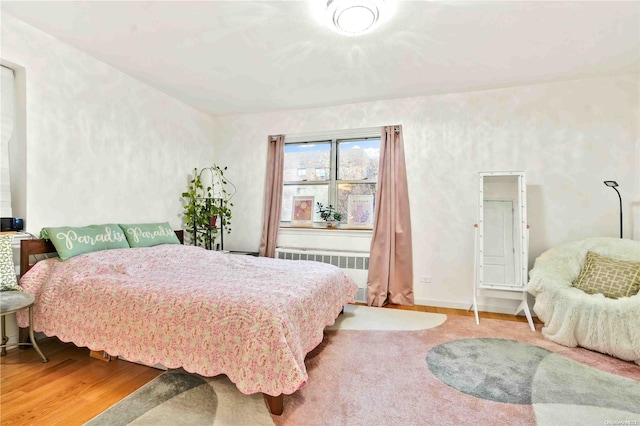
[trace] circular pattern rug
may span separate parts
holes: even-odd
[[[459,391],[483,399],[512,404],[533,404],[538,423],[551,424],[580,424],[583,420],[591,423],[601,421],[640,421],[640,383],[634,380],[604,372],[534,345],[514,340],[493,338],[476,338],[450,341],[434,347],[427,354],[426,359],[429,370],[442,382]],[[558,418],[558,410],[566,413],[562,418]],[[565,406],[563,411],[557,409],[559,405]]]

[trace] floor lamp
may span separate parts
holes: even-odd
[[[620,206],[620,237],[622,240],[623,236],[623,221],[622,202],[621,195],[617,189],[618,185],[619,184],[615,181],[604,181],[604,184],[609,187],[612,187],[617,193],[619,198]]]

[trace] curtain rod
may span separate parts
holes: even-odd
[[[272,143],[275,142],[277,138],[281,136],[286,136],[281,134],[282,135],[270,135],[269,137],[270,139],[268,140]],[[395,125],[391,127],[393,127],[396,134],[399,134],[400,132],[401,125]],[[364,138],[368,138],[370,137],[366,137]],[[369,136],[372,137],[374,136]]]

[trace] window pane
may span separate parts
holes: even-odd
[[[338,180],[362,180],[377,181],[380,150],[380,139],[369,139],[367,140],[360,140],[338,141],[338,159],[339,163],[338,172]]]
[[[338,184],[338,197],[337,206],[338,212],[343,215],[343,222],[347,222],[348,204],[348,195],[374,195],[374,213],[375,211],[375,197],[377,185],[376,183],[365,183],[359,184]]]
[[[326,205],[328,202],[328,197],[329,189],[328,185],[303,185],[285,185],[283,189],[283,195],[281,213],[281,221],[289,222],[292,218],[292,210],[293,196],[303,195],[310,196],[315,196],[315,203],[320,202]],[[315,212],[315,205],[314,208],[314,221],[320,221],[321,219],[319,213]]]
[[[283,181],[288,182],[315,181],[321,181],[328,180],[330,175],[330,154],[331,146],[329,142],[321,142],[319,143],[285,144],[284,152],[284,170]]]

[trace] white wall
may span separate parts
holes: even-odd
[[[639,78],[638,74],[464,93],[402,99],[314,109],[211,118],[3,13],[1,60],[22,66],[25,70],[26,226],[34,234],[43,226],[108,222],[169,220],[174,227],[181,225],[181,192],[185,189],[190,169],[212,164],[215,142],[216,164],[229,166],[228,176],[239,188],[234,200],[233,234],[225,238],[226,249],[257,250],[260,238],[268,134],[291,134],[403,124],[412,214],[416,302],[441,306],[466,307],[470,306],[473,270],[473,225],[476,221],[476,173],[482,170],[524,170],[527,174],[531,236],[531,260],[548,248],[565,241],[596,235],[618,236],[618,209],[616,193],[602,184],[603,179],[618,180],[625,203],[626,235],[640,226],[632,223],[631,205],[640,201],[640,143]],[[484,308],[499,310],[509,301],[487,301]],[[431,275],[432,283],[420,283],[420,276]]]
[[[189,174],[194,167],[202,167],[213,163],[214,122],[210,117],[170,97],[2,12],[0,62],[15,69],[19,110],[16,134],[10,154],[12,166],[12,198],[15,215],[25,219],[26,230],[37,235],[43,226],[82,225],[101,223],[169,221],[174,228],[181,228],[182,201],[180,195],[187,187]],[[17,327],[13,316],[8,318],[7,333],[11,342],[17,341]]]
[[[37,234],[42,226],[75,225],[110,222],[136,222],[169,221],[175,229],[181,226],[182,201],[180,195],[187,187],[189,174],[194,167],[202,167],[213,163],[214,122],[210,117],[135,79],[2,12],[2,61],[23,68],[25,77],[24,98],[26,123],[22,143],[26,144],[26,167],[23,171],[26,180],[25,224],[28,231]]]
[[[618,200],[613,190],[604,186],[603,180],[617,180],[623,195],[625,211],[631,213],[631,203],[640,201],[639,76],[635,74],[463,93],[401,99],[313,109],[222,117],[217,119],[216,153],[218,163],[229,166],[228,176],[236,185],[233,233],[225,240],[227,249],[257,250],[259,246],[266,160],[267,135],[299,133],[403,124],[411,205],[414,252],[414,289],[417,303],[468,309],[472,297],[474,225],[476,221],[477,171],[524,170],[528,186],[528,215],[531,228],[530,263],[543,251],[560,243],[590,236],[618,236]],[[505,300],[483,300],[480,308],[501,311],[518,303]],[[625,214],[626,235],[631,236],[631,214]],[[420,277],[432,276],[432,283],[420,283]]]

